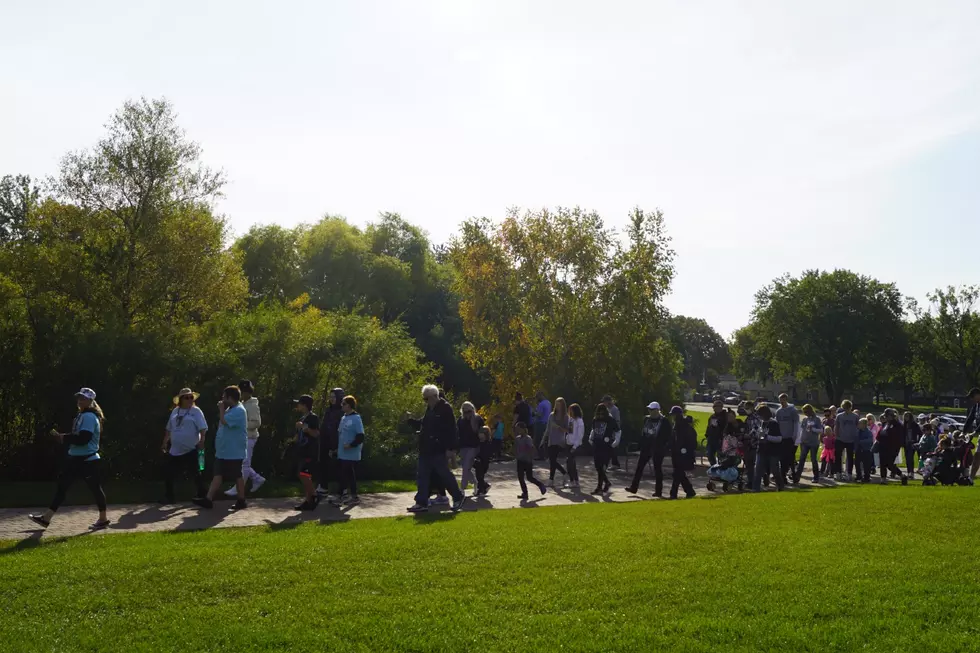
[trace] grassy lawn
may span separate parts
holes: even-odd
[[[980,527],[976,493],[970,488],[927,488],[894,486],[747,495],[683,502],[649,502],[465,513],[453,518],[358,520],[326,526],[311,523],[293,528],[222,529],[195,533],[89,536],[34,545],[0,544],[0,628],[9,651],[576,651],[974,651],[980,630],[974,616],[980,593],[973,535]]]
[[[55,482],[0,482],[0,508],[47,506],[52,499],[55,489]],[[145,503],[159,500],[164,494],[162,481],[109,481],[103,485],[110,504]],[[299,496],[301,492],[299,480],[269,479],[254,497],[282,497]],[[415,490],[414,480],[400,480],[364,481],[358,480],[358,488],[361,493],[387,492]],[[93,503],[91,495],[82,482],[76,482],[68,492],[66,505],[88,505]],[[177,482],[176,490],[178,497],[190,498],[194,493],[194,486],[190,481]]]

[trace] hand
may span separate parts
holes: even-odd
[[[298,429],[303,429],[305,426],[303,422],[302,421],[298,421],[295,423],[295,427]]]
[[[202,437],[202,440],[201,438],[195,447],[199,450],[203,450],[205,447],[205,441]]]
[[[161,448],[161,450],[163,454],[169,454],[168,447],[165,443]]]

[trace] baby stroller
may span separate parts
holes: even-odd
[[[921,468],[922,486],[933,486],[937,484],[936,471],[939,457],[942,452],[936,451],[932,451],[925,454]]]
[[[729,492],[733,485],[739,490],[743,490],[744,484],[741,453],[738,439],[733,435],[729,434],[723,438],[720,461],[708,469],[708,481],[706,485],[706,490],[713,491],[717,488],[716,483],[721,483],[721,492]]]

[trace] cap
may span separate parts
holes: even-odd
[[[654,401],[647,405],[647,409],[650,410],[660,410],[661,408],[660,404],[658,402]]]
[[[96,395],[95,391],[90,388],[84,387],[74,394],[77,397],[83,397],[90,400],[96,400]]]
[[[684,413],[684,409],[679,406],[674,405],[670,410],[670,414],[673,415],[683,415]]]
[[[314,400],[310,395],[305,394],[294,400],[293,401],[294,404],[302,404],[312,409]]]
[[[244,379],[238,382],[239,389],[243,392],[247,392],[251,394],[255,393],[254,392],[254,388],[251,380]]]
[[[602,398],[601,401],[603,402],[612,401],[613,397],[609,394],[605,394]]]

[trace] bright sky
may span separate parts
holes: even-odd
[[[191,137],[203,144],[206,163],[226,170],[230,183],[221,206],[239,234],[255,223],[307,223],[330,211],[361,225],[383,211],[397,211],[441,242],[468,216],[502,216],[507,207],[579,206],[596,210],[613,226],[621,227],[631,206],[663,210],[677,251],[677,275],[669,305],[674,312],[703,317],[725,336],[748,321],[755,290],[777,276],[813,268],[845,267],[897,283],[903,293],[921,298],[936,286],[977,282],[980,188],[980,1],[627,1],[259,2],[37,0],[0,6],[4,37],[0,42],[0,173],[52,174],[65,151],[90,146],[101,136],[106,118],[127,98],[167,96]]]

